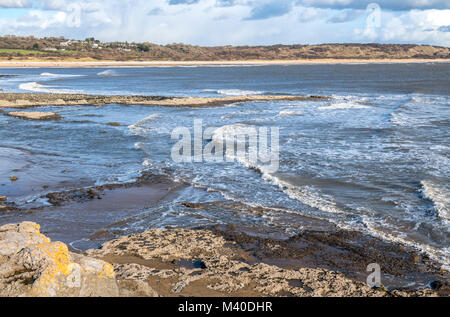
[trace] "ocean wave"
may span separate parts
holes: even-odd
[[[261,91],[244,90],[238,89],[224,89],[216,90],[210,89],[206,89],[202,91],[205,92],[212,92],[220,95],[233,96],[253,95],[260,95],[265,93]]]
[[[320,192],[320,190],[312,186],[296,186],[270,172],[269,171],[269,167],[262,165],[253,163],[248,159],[240,157],[236,157],[238,162],[245,167],[255,170],[260,173],[263,180],[278,187],[290,198],[298,201],[306,205],[324,212],[332,214],[344,214],[345,212],[337,207],[337,205],[333,200],[333,198]]]
[[[98,76],[111,77],[117,77],[119,76],[115,70],[107,70],[97,73]]]
[[[438,104],[436,103],[448,104],[449,98],[446,96],[434,96],[423,95],[419,96],[413,96],[410,100],[416,103],[427,104]]]
[[[129,129],[133,134],[138,135],[142,134],[143,131],[144,133],[146,129],[142,126],[146,123],[153,120],[157,119],[161,117],[159,114],[153,114],[139,121],[132,125],[128,126]]]
[[[212,139],[219,142],[223,140],[227,142],[230,141],[239,142],[237,141],[241,140],[246,143],[245,137],[251,133],[257,133],[257,132],[254,126],[238,123],[237,124],[225,125],[216,129],[213,134]],[[245,138],[240,138],[241,135]]]
[[[283,110],[284,111],[280,111],[278,115],[281,117],[288,116],[303,116],[303,114],[299,112]]]
[[[19,89],[29,91],[45,93],[55,93],[70,94],[74,94],[78,93],[78,92],[74,90],[66,89],[55,88],[51,86],[49,86],[43,85],[37,82],[31,82],[27,83],[23,83],[19,85]]]
[[[299,201],[304,204],[317,209],[323,212],[334,214],[344,214],[344,211],[337,207],[337,204],[333,201],[332,197],[326,195],[322,193],[316,188],[312,186],[296,186],[273,175],[265,173],[262,178],[276,185],[286,194],[291,198]]]
[[[84,75],[66,74],[57,74],[45,72],[43,73],[42,73],[39,75],[45,77],[62,78],[79,77],[85,76]]]
[[[371,107],[364,105],[352,102],[344,102],[342,103],[337,103],[326,106],[322,106],[318,107],[318,109],[323,110],[336,110],[355,109],[370,109]]]
[[[426,198],[430,199],[433,203],[435,209],[439,217],[446,222],[450,222],[450,188],[448,188],[443,184],[439,184],[436,182],[425,180],[421,182],[422,188],[422,192]]]
[[[355,230],[362,231],[386,241],[398,243],[409,246],[426,253],[433,259],[442,264],[444,269],[449,269],[450,265],[449,258],[450,248],[446,248],[438,249],[427,244],[416,241],[412,241],[406,237],[400,232],[395,233],[395,228],[390,226],[381,220],[366,216],[361,214],[358,222],[345,222],[327,216],[323,217],[317,214],[312,215],[318,219],[325,219],[336,225],[340,228],[348,230]],[[244,166],[257,171],[262,175],[262,179],[269,183],[278,186],[287,196],[300,202],[308,206],[330,214],[339,215],[347,214],[344,210],[340,209],[334,201],[332,197],[324,194],[317,188],[313,186],[297,186],[265,170],[264,166],[255,165],[246,160],[237,160]],[[423,182],[427,196],[432,196],[439,213],[441,217],[448,217],[449,213],[448,206],[450,206],[449,195],[444,192],[442,188],[431,187],[427,182]],[[388,230],[383,230],[379,228],[391,228]],[[289,210],[282,210],[285,212]]]
[[[425,253],[430,256],[430,258],[442,264],[442,268],[446,270],[450,270],[450,264],[449,260],[450,252],[450,248],[446,247],[439,249],[432,247],[432,246],[415,241],[410,240],[401,235],[396,235],[391,232],[387,230],[380,230],[376,225],[377,221],[373,219],[369,219],[363,216],[362,221],[368,233],[373,236],[382,239],[382,240],[397,243],[403,245],[409,246],[413,248],[421,251]],[[381,223],[379,228],[386,228],[386,223]]]
[[[391,114],[391,117],[390,122],[395,125],[400,126],[406,126],[410,125],[410,117],[407,116],[400,113],[395,113],[395,112]]]

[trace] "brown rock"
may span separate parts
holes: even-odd
[[[22,119],[31,120],[44,120],[59,119],[63,118],[60,115],[52,112],[31,112],[20,111],[16,112],[10,112],[6,115]]]
[[[70,252],[65,244],[60,242],[53,242],[48,238],[40,233],[40,226],[31,222],[24,222],[19,224],[11,224],[0,227],[0,296],[34,296],[68,297],[89,296],[118,296],[118,289],[113,268],[109,263]]]
[[[410,293],[399,291],[395,294],[372,288],[363,283],[350,279],[339,272],[316,268],[288,269],[260,262],[248,261],[246,254],[235,242],[230,242],[208,230],[156,229],[139,234],[122,237],[106,243],[99,250],[89,250],[86,254],[111,261],[114,265],[118,281],[131,280],[149,284],[151,288],[156,290],[160,296],[306,296],[328,296],[362,297],[383,296],[434,296],[431,290]]]

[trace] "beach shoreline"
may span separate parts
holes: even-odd
[[[61,67],[65,68],[104,67],[157,67],[196,66],[258,66],[281,65],[318,65],[322,64],[326,65],[335,64],[394,64],[398,63],[402,64],[409,63],[450,63],[450,59],[423,59],[415,58],[413,59],[311,59],[289,60],[242,60],[229,61],[225,60],[219,61],[136,61],[82,60],[61,60],[57,61],[37,60],[22,60],[6,61],[0,60],[0,68],[46,68]]]

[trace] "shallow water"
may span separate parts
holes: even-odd
[[[449,265],[450,157],[450,64],[385,65],[310,65],[231,67],[186,67],[55,69],[1,69],[0,73],[14,75],[0,79],[0,86],[4,91],[73,92],[100,94],[138,94],[192,96],[212,96],[250,94],[296,94],[333,96],[329,101],[305,101],[249,102],[220,107],[198,109],[111,105],[104,107],[44,107],[40,111],[54,111],[65,117],[59,121],[31,122],[0,115],[0,147],[10,149],[0,155],[1,164],[19,164],[12,169],[19,176],[33,175],[33,183],[20,189],[20,183],[12,187],[8,180],[8,167],[1,166],[0,190],[19,203],[45,204],[37,198],[45,192],[104,183],[131,182],[143,169],[192,184],[175,196],[141,212],[126,224],[132,232],[152,227],[175,226],[193,227],[207,224],[237,222],[257,227],[259,231],[294,233],[306,228],[299,217],[305,215],[327,220],[344,228],[361,230],[380,237],[416,246]],[[175,163],[171,158],[171,149],[176,141],[170,138],[173,128],[184,126],[192,130],[195,119],[203,119],[203,128],[232,126],[280,127],[280,159],[278,172],[266,172],[263,166],[254,166],[248,162],[218,163]],[[193,211],[180,205],[182,201],[215,203],[206,209]],[[245,208],[228,208],[231,201],[247,206],[262,206],[261,212],[251,213]],[[108,122],[119,122],[120,127],[109,126]]]

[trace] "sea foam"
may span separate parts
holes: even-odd
[[[29,91],[45,93],[56,93],[69,94],[73,94],[77,93],[75,90],[65,89],[54,88],[54,87],[43,85],[37,82],[31,82],[27,83],[23,83],[19,85],[19,89]]]

